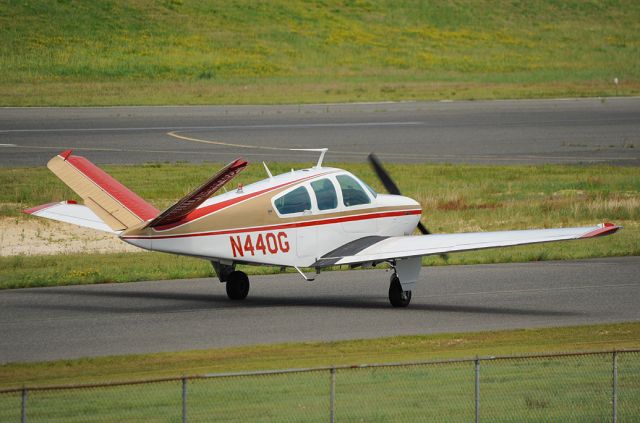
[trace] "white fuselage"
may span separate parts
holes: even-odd
[[[149,250],[200,257],[216,261],[303,267],[311,266],[322,256],[347,243],[368,236],[399,236],[412,234],[421,215],[420,205],[410,198],[393,195],[376,194],[370,190],[363,189],[371,202],[354,206],[347,206],[336,178],[342,175],[352,175],[339,169],[323,168],[314,168],[277,176],[245,187],[240,191],[229,192],[210,199],[200,207],[204,210],[229,203],[228,207],[220,208],[198,219],[215,219],[216,214],[224,210],[230,224],[210,230],[202,227],[202,222],[198,231],[155,231],[147,236],[122,236],[124,241]],[[274,199],[302,186],[307,189],[312,200],[307,210],[290,215],[281,215],[274,206]],[[322,179],[328,180],[335,185],[337,194],[337,205],[329,210],[320,210],[319,201],[315,196],[311,184]],[[257,192],[263,199],[261,205],[248,210],[244,198],[257,198]],[[270,218],[266,220],[262,216],[268,213]],[[262,220],[262,224],[251,224]],[[236,207],[238,213],[232,213]]]

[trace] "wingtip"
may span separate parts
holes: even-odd
[[[48,203],[37,206],[30,208],[22,210],[22,213],[30,215],[34,214],[39,211],[53,206],[59,204],[58,202],[51,202],[53,203]]]
[[[67,158],[71,155],[73,151],[72,149],[68,149],[59,154],[59,155],[63,160],[67,160]]]
[[[609,235],[614,233],[623,227],[610,222],[606,222],[599,225],[598,224],[598,228],[583,235],[581,238],[588,238]]]

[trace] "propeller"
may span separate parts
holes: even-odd
[[[376,174],[389,194],[398,195],[402,195],[400,190],[396,184],[385,169],[379,159],[372,153],[368,155],[368,159]],[[432,234],[424,225],[420,220],[417,225],[417,227],[422,234],[427,235]],[[443,259],[447,260],[448,256],[445,254],[439,254]]]

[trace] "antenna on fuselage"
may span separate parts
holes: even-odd
[[[268,167],[265,161],[262,162],[266,172],[268,174],[269,178],[269,179],[273,179],[273,176]]]
[[[302,151],[319,152],[321,153],[317,163],[315,167],[317,168],[321,168],[322,167],[322,163],[325,155],[328,150],[328,148],[322,148],[320,149],[290,149],[290,151]]]

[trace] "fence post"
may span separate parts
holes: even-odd
[[[612,419],[613,423],[617,423],[617,394],[618,374],[617,361],[618,355],[617,351],[614,350],[612,354],[613,379],[612,382]]]
[[[475,365],[475,423],[480,423],[480,359],[476,356]]]
[[[27,419],[27,408],[28,389],[24,386],[22,390],[21,409],[21,421],[22,423],[26,423]]]
[[[182,423],[186,423],[187,421],[187,378],[183,376],[182,381]]]
[[[333,423],[335,422],[335,392],[336,374],[336,370],[335,368],[331,368],[330,372],[331,376],[330,389],[330,422]]]

